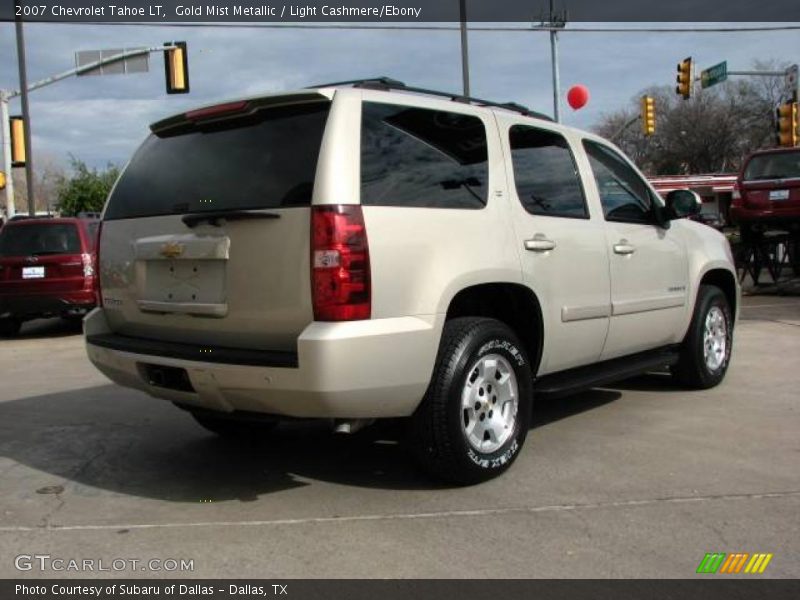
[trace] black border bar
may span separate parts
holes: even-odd
[[[287,580],[283,579],[243,580],[196,580],[190,579],[172,580],[54,579],[0,580],[0,597],[6,600],[26,598],[64,600],[131,598],[143,599],[171,597],[175,598],[217,600],[225,599],[250,600],[269,598],[299,600],[442,600],[452,598],[463,600],[635,600],[738,600],[761,599],[780,600],[800,597],[800,580],[775,580],[738,577],[707,576],[705,579],[681,580],[366,580]],[[86,593],[64,593],[70,588],[102,588],[100,595]],[[41,587],[45,594],[21,593],[16,586]],[[150,593],[130,593],[134,587],[150,589]],[[122,594],[122,585],[127,587],[126,593]],[[158,593],[153,593],[152,587],[158,588]]]
[[[50,0],[18,0],[23,9],[18,14],[23,20],[33,22],[103,22],[168,23],[172,22],[297,23],[354,22],[358,23],[457,22],[461,20],[460,0],[257,0]],[[555,0],[553,22],[565,18],[569,22],[800,22],[800,2],[795,0],[621,0]],[[521,22],[532,24],[549,21],[549,0],[466,0],[467,22]],[[0,21],[12,20],[18,15],[13,0],[0,0]]]

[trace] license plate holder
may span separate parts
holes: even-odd
[[[772,202],[772,200],[789,200],[789,190],[771,190],[769,193],[769,198]]]
[[[27,267],[22,267],[22,279],[40,279],[45,277],[45,266],[31,266]]]

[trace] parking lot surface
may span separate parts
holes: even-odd
[[[536,406],[535,423],[519,460],[505,476],[472,488],[444,488],[419,475],[405,453],[392,426],[377,426],[350,437],[337,437],[322,423],[294,423],[281,427],[259,444],[231,445],[205,432],[186,414],[167,403],[111,384],[88,364],[78,329],[56,320],[28,323],[18,339],[0,341],[0,577],[118,576],[157,577],[437,577],[506,578],[547,577],[690,577],[707,552],[762,552],[775,554],[763,577],[799,577],[800,568],[800,298],[746,296],[727,378],[720,387],[706,392],[688,392],[673,386],[666,376],[654,374]],[[93,560],[95,571],[18,570],[16,556],[38,554],[62,559]],[[148,560],[192,561],[193,571],[169,572]],[[122,571],[110,568],[115,558],[126,561]]]

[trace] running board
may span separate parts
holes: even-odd
[[[534,382],[534,395],[541,397],[555,398],[569,395],[576,392],[629,378],[648,371],[673,365],[677,363],[679,356],[676,347],[669,347],[637,354],[626,356],[543,376]]]

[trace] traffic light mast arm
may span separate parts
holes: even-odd
[[[613,142],[632,125],[641,119],[641,115],[636,115],[629,120],[615,133],[608,139]]]
[[[783,76],[787,73],[784,71],[727,71],[727,75],[752,76]]]
[[[29,92],[52,84],[69,77],[83,73],[111,63],[118,62],[132,57],[155,52],[165,52],[177,48],[177,46],[171,45],[157,46],[126,51],[82,66],[73,68],[58,74],[51,76],[30,84],[27,88]],[[11,90],[4,93],[6,99],[11,99],[21,94],[20,90]]]

